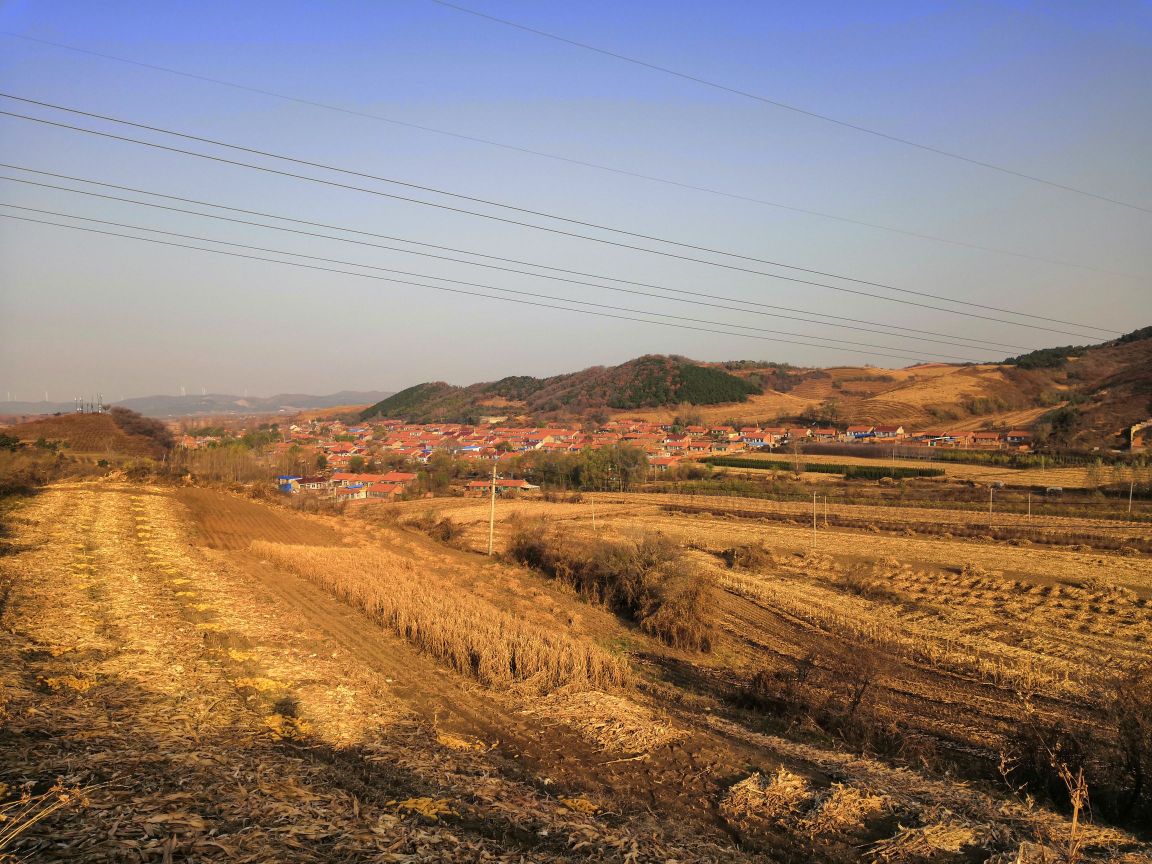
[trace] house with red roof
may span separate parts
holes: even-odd
[[[379,477],[377,482],[404,485],[416,480],[418,476],[416,473],[395,471],[391,471]]]
[[[538,490],[539,486],[531,484],[522,479],[496,478],[496,490],[498,494],[509,492]],[[488,479],[469,481],[466,485],[466,489],[470,491],[479,491],[485,494],[491,493],[492,481]]]
[[[392,483],[378,482],[369,484],[366,486],[366,497],[370,499],[390,499],[404,492],[404,485],[397,483]]]
[[[1011,430],[1006,433],[1005,437],[1007,442],[1010,446],[1021,447],[1031,446],[1032,440],[1032,434],[1027,430]]]
[[[1001,433],[992,431],[978,431],[972,434],[972,446],[980,448],[995,449],[1001,448],[1005,442],[1004,436]]]
[[[775,446],[787,435],[785,427],[766,427],[761,430],[764,444]]]

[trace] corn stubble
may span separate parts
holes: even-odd
[[[610,688],[625,684],[630,677],[625,663],[593,644],[524,623],[489,603],[462,592],[408,560],[383,550],[299,546],[257,541],[251,547],[259,555],[306,578],[367,614],[374,621],[458,672],[491,687],[506,688],[521,685],[547,691],[563,686]]]

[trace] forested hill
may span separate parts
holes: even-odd
[[[396,418],[416,422],[470,422],[483,415],[575,416],[618,410],[670,407],[683,404],[706,405],[743,402],[762,389],[754,383],[711,366],[705,366],[682,357],[649,355],[612,367],[594,367],[577,372],[542,378],[519,376],[462,387],[436,382],[419,384],[396,393],[365,410],[361,416]]]
[[[648,355],[614,367],[598,367],[546,378],[519,376],[460,388],[443,382],[422,383],[384,399],[362,413],[364,417],[387,417],[419,422],[449,421],[470,422],[482,416],[504,416],[545,422],[615,415],[667,422],[687,412],[707,423],[741,419],[750,423],[820,422],[827,424],[869,423],[900,424],[927,431],[1028,428],[1055,447],[1124,447],[1127,428],[1152,416],[1152,327],[1146,327],[1097,345],[1042,349],[991,364],[919,364],[901,369],[862,367],[797,368],[777,363],[748,361],[702,364],[677,356]]]

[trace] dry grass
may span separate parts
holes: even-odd
[[[89,805],[88,795],[92,788],[70,788],[56,782],[49,790],[36,795],[26,789],[16,799],[0,804],[0,864],[16,863],[20,859],[7,853],[18,838],[38,823],[67,808],[82,808]],[[0,798],[8,790],[0,783]]]
[[[757,772],[732,786],[723,799],[720,806],[721,812],[728,821],[749,833],[758,833],[796,818],[809,807],[815,796],[808,780],[781,767],[774,775],[766,776]]]
[[[0,557],[0,591],[10,588],[0,640],[0,803],[19,795],[25,781],[35,780],[34,793],[61,777],[68,787],[92,787],[90,806],[59,809],[16,835],[10,852],[20,861],[370,862],[523,861],[666,861],[737,862],[747,858],[677,822],[662,822],[645,812],[623,817],[609,794],[610,820],[596,816],[597,806],[569,789],[550,787],[506,756],[435,733],[427,703],[407,700],[372,662],[343,651],[319,649],[323,637],[290,608],[275,600],[231,556],[196,548],[180,507],[158,496],[142,502],[155,547],[213,603],[220,632],[202,633],[162,567],[141,556],[126,493],[51,489],[23,504],[13,531],[20,551]],[[402,659],[427,671],[420,698],[446,686],[445,698],[465,700],[486,728],[509,729],[504,698],[455,681],[382,632],[374,638],[389,663]],[[93,553],[94,572],[81,582],[70,573],[80,536]],[[97,682],[86,692],[54,691],[36,681],[72,675]],[[262,694],[234,683],[245,678],[290,683],[290,692]]]
[[[632,754],[649,753],[662,746],[685,738],[688,733],[644,707],[621,696],[596,691],[574,692],[562,691],[550,695],[525,709],[524,714],[544,720],[556,720],[574,728],[587,740],[602,751]]]
[[[624,663],[594,645],[528,625],[488,603],[463,593],[451,584],[439,580],[409,560],[382,550],[295,546],[259,541],[252,543],[253,551],[275,564],[289,568],[366,613],[379,624],[450,667],[489,686],[506,687],[521,683],[548,690],[567,685],[606,688],[625,684],[629,674]]]
[[[833,783],[818,800],[803,820],[804,829],[815,835],[851,834],[861,831],[869,821],[879,816],[892,807],[891,800],[886,796],[870,794],[852,786],[841,783]]]
[[[873,860],[887,864],[913,864],[917,862],[944,860],[954,860],[964,849],[982,845],[983,832],[980,827],[955,819],[945,818],[920,827],[902,827],[892,836],[873,844]]]

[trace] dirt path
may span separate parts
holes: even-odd
[[[699,807],[698,802],[715,800],[721,792],[721,780],[731,775],[741,761],[758,757],[746,749],[742,754],[704,734],[694,737],[689,748],[680,743],[648,753],[638,760],[630,753],[602,753],[564,723],[546,722],[524,714],[525,700],[513,694],[501,698],[440,667],[356,611],[303,578],[271,565],[246,549],[237,548],[245,530],[259,537],[275,534],[281,542],[324,541],[335,546],[340,536],[337,529],[314,517],[281,512],[257,503],[200,489],[182,490],[177,498],[188,507],[196,536],[211,546],[209,557],[256,580],[269,594],[386,681],[390,692],[421,717],[432,718],[438,730],[479,742],[512,763],[505,768],[518,776],[546,778],[549,786],[613,803],[614,809],[627,813],[639,806],[691,825],[702,835],[720,841],[729,838],[711,806]],[[501,590],[514,599],[505,603],[516,608],[515,596],[527,593],[558,599],[554,586],[528,585],[517,576],[531,575],[435,544],[424,536],[388,530],[383,534],[391,550],[415,552],[432,566],[447,564],[455,569],[454,582],[462,588],[491,598]],[[610,615],[600,610],[583,610],[579,631],[604,633]],[[362,532],[347,539],[357,544],[366,542]],[[484,569],[484,578],[473,571]]]
[[[62,778],[66,784],[92,787],[86,806],[63,811],[26,833],[15,849],[43,860],[125,861],[216,860],[368,861],[391,860],[614,860],[633,848],[639,861],[681,857],[733,861],[740,853],[654,820],[646,813],[599,818],[601,807],[558,776],[545,786],[505,735],[502,751],[457,729],[506,732],[508,717],[495,724],[479,696],[445,684],[443,674],[376,636],[372,628],[297,587],[283,590],[341,638],[339,642],[228,559],[227,550],[201,550],[187,528],[185,510],[161,490],[80,485],[50,489],[22,510],[17,529],[22,553],[0,560],[0,581],[9,588],[0,628],[0,782],[17,785],[25,778]],[[426,715],[407,700],[408,692],[433,693],[446,709]],[[409,676],[389,680],[377,664]],[[568,743],[552,734],[551,745],[563,751]],[[437,721],[459,716],[461,727]],[[523,749],[539,746],[526,734]]]

